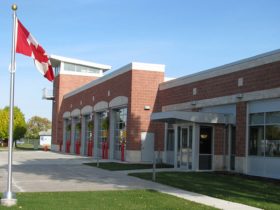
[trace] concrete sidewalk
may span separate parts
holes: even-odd
[[[94,167],[88,166],[81,164],[87,162],[95,162],[92,158],[78,156],[58,154],[58,153],[38,151],[23,151],[25,152],[17,151],[14,152],[13,181],[13,191],[18,192],[41,192],[64,191],[87,191],[110,190],[141,189],[152,189],[164,193],[207,205],[222,209],[234,210],[257,209],[256,208],[211,197],[178,189],[157,183],[133,177],[127,175],[128,171],[121,171],[115,172],[104,170]],[[0,152],[0,189],[2,192],[6,190],[7,162],[7,152]],[[138,172],[144,170],[137,170]],[[136,171],[129,171],[130,173]]]

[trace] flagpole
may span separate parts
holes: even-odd
[[[9,125],[9,137],[8,148],[9,146],[8,155],[8,168],[7,187],[7,191],[3,193],[3,196],[1,200],[1,205],[6,206],[11,206],[16,205],[17,201],[15,194],[15,193],[12,192],[12,156],[13,136],[13,131],[14,111],[14,93],[15,73],[16,70],[15,65],[15,56],[16,36],[16,15],[17,5],[13,3],[12,7],[13,13],[13,22],[12,43],[11,61],[10,72],[10,94]]]

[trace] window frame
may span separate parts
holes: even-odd
[[[249,156],[270,157],[280,157],[280,135],[279,136],[274,139],[268,139],[267,132],[268,134],[268,127],[271,126],[276,126],[280,131],[280,117],[278,123],[277,120],[277,115],[276,119],[272,118],[272,122],[270,122],[266,119],[268,119],[268,115],[270,115],[273,113],[277,113],[275,114],[280,116],[280,111],[273,111],[271,112],[266,112],[250,113],[249,116],[249,121],[248,125],[249,129],[248,144],[249,142],[248,149],[248,154]],[[263,141],[259,146],[262,147],[262,143],[264,145],[263,148],[261,148],[260,149],[263,149],[263,151],[260,155],[258,154],[259,148],[257,147],[256,148],[256,153],[255,151],[253,155],[251,144],[252,146],[252,138],[251,134],[252,134],[251,128],[253,128],[254,127],[261,127],[263,128],[262,139],[259,141]],[[255,115],[261,115],[259,114],[263,114],[263,124],[256,123],[252,122],[252,116]],[[278,130],[279,134],[280,134],[280,132]]]

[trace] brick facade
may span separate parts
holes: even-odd
[[[63,112],[61,112],[61,107],[63,100],[64,95],[69,92],[93,80],[97,79],[97,77],[88,76],[68,75],[61,74],[61,75],[56,76],[54,81],[53,88],[53,92],[55,99],[53,102],[52,107],[52,143],[54,144],[58,144],[63,141],[62,140],[63,120],[62,118]]]
[[[157,124],[150,121],[150,117],[152,113],[157,110],[156,98],[159,84],[163,82],[164,78],[164,74],[161,72],[153,72],[137,71],[133,71],[131,94],[131,115],[130,122],[128,126],[129,134],[130,139],[134,139],[130,143],[129,148],[132,150],[141,150],[141,144],[140,140],[141,138],[141,132],[151,132],[155,133],[155,138],[156,136],[155,142],[158,142],[162,138],[157,131]],[[150,110],[144,110],[144,106],[150,106]]]
[[[105,101],[109,103],[112,99],[118,96],[124,96],[129,97],[131,92],[131,79],[132,75],[131,71],[126,73],[118,76],[111,79],[107,81],[90,88],[78,93],[63,100],[60,113],[62,120],[62,114],[68,111],[70,112],[76,109],[82,109],[84,106],[89,105],[93,106],[97,104],[97,103],[101,101]],[[63,136],[63,129],[59,129],[59,137],[62,142]],[[128,104],[128,112],[130,108]],[[128,123],[129,121],[131,119],[128,119]]]
[[[162,72],[144,71],[138,70],[132,70],[112,78],[100,84],[94,86],[67,98],[63,100],[60,112],[60,118],[61,120],[60,125],[61,129],[59,129],[58,134],[60,141],[62,141],[63,135],[63,128],[62,130],[63,123],[62,116],[65,111],[72,111],[77,108],[80,109],[87,105],[93,106],[102,101],[110,102],[113,99],[119,96],[125,96],[129,98],[128,102],[127,131],[128,129],[127,138],[127,149],[132,150],[141,150],[141,132],[154,132],[156,137],[156,138],[163,139],[162,132],[158,132],[158,129],[163,130],[162,125],[158,125],[150,121],[150,115],[154,110],[158,110],[156,106],[156,97],[159,84],[163,82],[164,78],[164,73]],[[144,106],[150,106],[150,110],[144,110]],[[158,144],[163,148],[162,144]]]
[[[106,109],[111,114],[114,109],[127,107],[126,148],[130,152],[129,156],[137,161],[141,161],[141,132],[149,132],[155,134],[155,149],[163,151],[162,158],[168,159],[177,167],[177,155],[182,153],[175,145],[173,150],[164,151],[165,128],[164,121],[176,126],[184,125],[193,131],[193,136],[188,138],[193,138],[192,155],[192,170],[199,170],[199,156],[200,126],[211,126],[213,130],[213,140],[211,146],[214,150],[214,154],[205,154],[211,157],[211,169],[225,170],[231,168],[239,172],[246,172],[247,138],[248,140],[247,125],[248,108],[251,102],[261,100],[280,99],[280,94],[275,93],[280,87],[280,58],[274,58],[280,55],[280,50],[277,55],[271,53],[223,66],[218,68],[168,82],[164,82],[164,71],[156,69],[156,65],[148,64],[141,64],[144,69],[133,69],[132,63],[95,81],[96,77],[89,77],[62,75],[56,77],[54,84],[55,101],[53,105],[53,144],[59,144],[63,139],[63,114],[77,109],[81,110],[86,106],[95,107],[100,101],[110,105]],[[127,104],[122,104],[116,107],[110,106],[111,101],[121,96],[127,100]],[[230,137],[230,126],[236,127]],[[151,115],[156,116],[158,121],[151,121]],[[174,136],[173,143],[179,140],[179,135]],[[87,87],[77,88],[87,83]],[[113,117],[109,124],[114,124]],[[73,90],[76,92],[65,95]],[[183,119],[179,116],[180,114],[184,115]],[[269,96],[264,95],[269,91]],[[112,128],[109,133],[114,133]],[[213,112],[212,115],[206,112]],[[235,147],[231,144],[235,142]],[[169,137],[168,141],[173,139]]]
[[[228,151],[227,146],[227,134],[226,130],[225,125],[218,125],[214,126],[214,154],[217,155],[227,155]]]
[[[246,102],[240,102],[237,104],[236,111],[237,109],[236,120],[236,155],[239,156],[245,156],[246,152],[246,115],[247,117],[246,108],[247,110]]]
[[[280,61],[256,67],[207,79],[170,88],[159,90],[158,96],[161,108],[168,105],[215,98],[237,94],[270,89],[280,87],[280,75],[279,71],[280,67]],[[246,115],[247,117],[246,108],[246,102],[238,102],[236,105],[236,155],[242,157],[246,156]],[[215,155],[223,155],[224,133],[222,126],[215,126]],[[243,85],[238,87],[238,79],[243,77]],[[196,88],[197,94],[193,96],[193,88]],[[192,108],[192,111],[199,111],[199,108]],[[226,153],[228,150],[226,145],[226,147]]]
[[[159,99],[162,106],[186,102],[213,98],[225,96],[242,93],[250,92],[259,90],[263,90],[275,88],[280,86],[279,74],[280,62],[277,62],[268,64],[224,75],[191,83],[184,85],[178,86],[163,90],[159,90]],[[243,77],[243,86],[238,87],[238,79]],[[193,96],[193,88],[197,88],[197,94]]]

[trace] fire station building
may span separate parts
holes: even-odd
[[[158,161],[171,164],[175,167],[193,171],[206,170],[224,170],[265,177],[280,178],[280,49],[204,71],[168,81],[164,76],[165,66],[157,64],[137,63],[131,63],[119,69],[106,73],[110,66],[56,56],[51,57],[52,64],[55,69],[52,136],[52,150],[66,153],[89,156],[106,159],[133,162],[151,162],[155,153]]]

